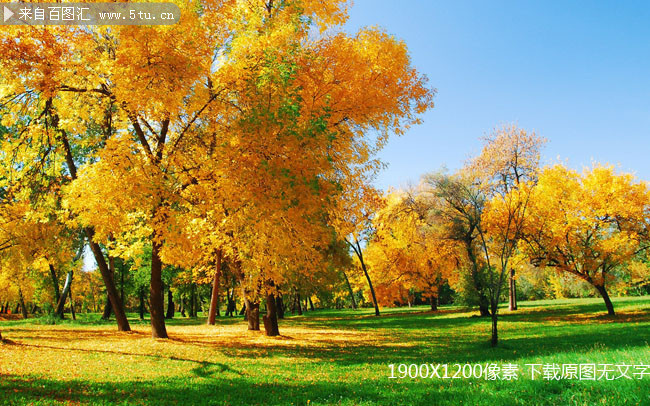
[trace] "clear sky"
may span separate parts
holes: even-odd
[[[421,174],[445,165],[451,170],[458,168],[471,155],[480,151],[480,138],[501,124],[513,122],[548,139],[543,155],[544,164],[562,161],[579,170],[595,161],[620,165],[621,170],[635,172],[641,179],[650,180],[650,7],[649,1],[508,1],[356,0],[350,10],[350,19],[345,30],[354,33],[359,27],[377,25],[406,42],[409,48],[414,66],[428,76],[431,86],[437,88],[436,107],[423,117],[424,123],[401,137],[392,139],[380,156],[389,166],[377,178],[377,186],[384,188],[417,182]]]

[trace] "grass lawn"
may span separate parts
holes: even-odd
[[[546,380],[541,375],[531,380],[531,367],[524,364],[650,364],[650,297],[613,299],[618,316],[606,317],[602,299],[578,299],[520,303],[520,310],[512,313],[503,308],[499,323],[501,341],[498,348],[489,348],[490,322],[460,308],[446,306],[434,314],[425,308],[385,309],[381,317],[371,316],[372,310],[319,310],[280,321],[281,338],[267,338],[260,332],[248,332],[242,318],[219,318],[217,327],[203,325],[205,319],[175,319],[168,323],[169,340],[152,340],[148,323],[131,318],[133,333],[118,333],[114,324],[97,322],[98,315],[82,315],[77,322],[66,321],[56,325],[40,325],[37,320],[0,321],[0,330],[5,341],[0,347],[0,404],[85,404],[162,405],[257,404],[280,405],[332,404],[355,405],[387,404],[404,405],[534,405],[538,404],[617,405],[629,404],[650,405],[650,367],[643,379],[587,380],[570,379]],[[394,375],[399,376],[398,364],[448,364],[448,376],[465,364],[517,364],[521,373],[518,380],[488,380],[483,378],[418,378],[390,379],[390,364],[395,364]],[[620,376],[620,370],[613,367],[612,376]],[[641,371],[630,367],[628,375]]]

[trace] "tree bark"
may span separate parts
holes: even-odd
[[[356,247],[355,252],[359,259],[364,273],[368,282],[372,297],[375,310],[375,315],[380,317],[380,313],[376,296],[375,291],[373,286],[368,272],[366,266],[361,249],[359,242],[355,240]]]
[[[308,300],[310,306],[310,310],[313,311],[315,310],[315,307],[311,298],[311,295],[310,297],[309,295]]]
[[[56,308],[56,315],[63,319],[64,317],[64,308],[67,297],[68,298],[73,276],[73,272],[71,270],[67,275],[62,294]]]
[[[431,310],[433,311],[437,311],[438,309],[438,297],[434,295],[431,295],[430,300]]]
[[[173,300],[173,295],[171,290],[171,286],[168,286],[168,291],[167,289],[168,295],[167,312],[165,318],[168,319],[173,319],[175,311],[175,308]]]
[[[349,293],[353,309],[357,309],[357,306],[353,290],[349,281],[349,279],[346,273],[342,270],[344,277]]]
[[[260,330],[259,319],[259,303],[254,303],[245,298],[246,318],[248,322],[248,330],[252,330],[256,331]]]
[[[144,316],[145,310],[144,311],[145,305],[145,296],[144,287],[140,286],[138,291],[139,299],[139,314],[140,320],[144,320]]]
[[[22,291],[22,290],[19,286],[19,298],[21,310],[23,318],[23,319],[27,319],[28,318],[27,309],[25,305],[24,297]]]
[[[92,251],[106,287],[107,294],[112,305],[116,318],[119,331],[130,331],[130,326],[128,322],[122,301],[118,297],[112,275],[108,267],[102,251],[98,243],[94,242],[93,238],[95,233],[94,228],[90,227],[85,227],[84,231]],[[67,133],[63,130],[59,131],[61,140],[64,147],[66,161],[70,175],[73,180],[77,178],[77,174],[76,165],[74,161],[71,148],[67,138]],[[56,120],[58,123],[58,116]]]
[[[509,310],[512,311],[517,310],[516,286],[515,275],[515,270],[511,268],[510,272],[509,283]]]
[[[69,293],[70,307],[71,311],[72,319],[76,321],[76,316],[74,299],[73,298],[72,287],[70,284]]]
[[[55,297],[55,302],[58,304],[60,300],[60,290],[58,277],[54,268],[52,264],[47,264],[49,265],[50,275],[52,280]]]
[[[491,345],[492,347],[496,347],[498,343],[497,319],[497,314],[494,310],[491,315],[492,321],[492,328]]]
[[[303,315],[302,305],[301,302],[301,298],[299,293],[296,293],[296,299],[297,305],[298,315]]]
[[[605,303],[608,313],[608,315],[613,316],[615,315],[615,313],[613,305],[606,289],[604,285],[597,286],[596,284],[596,288],[602,297]]]
[[[267,294],[266,299],[266,303],[267,313],[263,317],[263,321],[265,329],[266,336],[276,336],[280,335],[279,330],[277,313],[276,302],[276,297],[272,294]]]
[[[219,287],[221,272],[222,258],[222,254],[221,250],[217,250],[217,254],[216,269],[214,277],[208,318],[208,325],[216,325],[216,317],[219,304]]]
[[[109,320],[112,313],[112,306],[110,300],[110,299],[107,294],[106,301],[102,316],[102,320]]]
[[[150,292],[149,303],[150,301],[150,315],[153,338],[168,338],[164,317],[164,303],[162,285],[162,262],[159,255],[161,244],[154,239],[152,243],[151,271]]]
[[[284,305],[282,297],[279,293],[275,298],[276,305],[277,317],[279,319],[284,319]]]
[[[110,272],[99,244],[93,241],[94,231],[92,228],[86,228],[85,231],[90,246],[105,284],[108,297],[117,322],[119,331],[131,331],[126,315],[123,304],[119,297],[117,290],[114,283],[113,276]]]

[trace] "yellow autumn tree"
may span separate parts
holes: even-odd
[[[525,226],[525,239],[524,250],[533,263],[554,268],[559,271],[573,274],[591,284],[604,300],[609,315],[616,314],[607,289],[617,276],[630,270],[626,265],[639,253],[647,250],[650,246],[648,239],[650,204],[650,190],[647,183],[638,181],[630,174],[617,174],[612,166],[596,165],[579,173],[560,164],[543,169],[531,198],[528,217]]]

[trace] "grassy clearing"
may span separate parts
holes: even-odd
[[[170,340],[152,340],[148,323],[132,319],[133,333],[118,333],[113,325],[99,322],[98,315],[86,315],[77,322],[66,322],[56,325],[38,325],[36,320],[1,321],[0,328],[6,342],[0,345],[0,404],[25,404],[48,405],[71,404],[177,405],[240,404],[300,405],[311,404],[410,404],[499,405],[570,404],[587,405],[650,404],[650,374],[641,380],[599,380],[595,381],[530,379],[527,364],[572,363],[650,364],[650,297],[615,299],[618,316],[611,318],[604,315],[604,306],[599,299],[545,301],[521,303],[519,311],[511,313],[503,309],[500,325],[501,346],[489,348],[490,322],[460,308],[445,307],[438,313],[426,312],[425,308],[385,309],[383,317],[371,316],[371,309],[335,311],[321,310],[282,320],[280,326],[283,337],[269,338],[258,332],[247,332],[242,318],[221,318],[215,328],[203,325],[204,320],[175,319],[168,324]],[[516,381],[488,381],[484,379],[389,379],[389,364],[441,364],[490,363],[516,363],[525,374]]]

